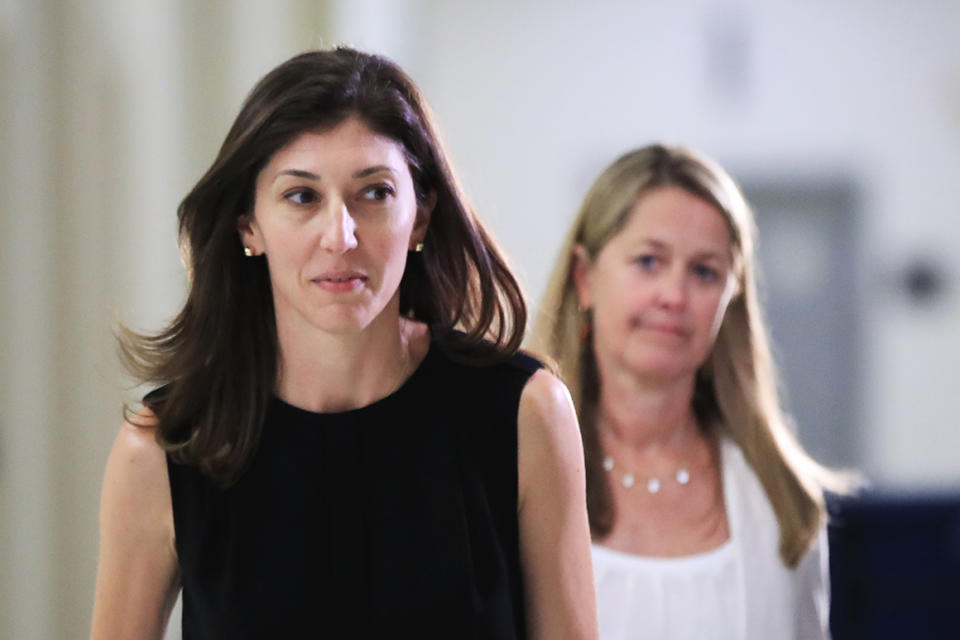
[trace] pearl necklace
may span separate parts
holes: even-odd
[[[683,487],[689,484],[691,477],[689,471],[684,467],[678,467],[673,476],[676,482]],[[662,483],[660,477],[650,477],[647,481],[646,487],[649,493],[655,494],[660,491]],[[634,486],[636,482],[636,478],[634,472],[626,471],[623,475],[620,482],[624,488],[629,489]],[[603,467],[605,471],[612,472],[615,468],[615,462],[612,456],[606,456],[603,461]]]

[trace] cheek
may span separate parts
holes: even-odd
[[[594,283],[591,293],[596,320],[609,323],[621,321],[623,315],[632,307],[629,290],[608,278]]]
[[[642,289],[636,286],[630,287],[624,282],[616,282],[612,280],[606,280],[604,286],[594,290],[594,326],[602,341],[617,344],[629,339],[645,311],[646,306]]]
[[[400,262],[401,267],[405,262],[409,248],[410,234],[405,230],[400,233],[391,234],[391,237],[383,241],[381,247],[381,255],[389,255],[392,260]]]
[[[375,251],[378,256],[393,258],[407,253],[415,219],[415,207],[408,211],[394,211],[391,220],[379,226],[372,224],[364,235],[368,240],[367,245],[371,251]]]
[[[590,292],[593,298],[595,306],[622,312],[637,305],[644,296],[644,287],[636,274],[625,268],[620,268],[606,264],[598,264],[596,268],[591,272],[589,280]]]
[[[309,253],[310,247],[306,234],[284,232],[284,230],[270,230],[274,232],[263,235],[265,245],[264,249],[271,263],[278,265],[294,265],[302,262]]]
[[[408,235],[391,233],[372,238],[367,244],[366,251],[369,259],[379,262],[379,268],[384,275],[399,280],[406,265],[408,246]]]

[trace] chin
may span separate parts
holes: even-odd
[[[362,331],[370,325],[377,315],[366,308],[348,308],[325,309],[315,315],[311,322],[314,327],[326,333],[346,335]]]
[[[626,367],[640,376],[653,379],[674,379],[694,374],[699,366],[691,359],[682,354],[666,349],[629,350],[624,354],[623,359]]]

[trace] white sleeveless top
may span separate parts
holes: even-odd
[[[828,623],[829,588],[826,533],[825,528],[794,571],[785,567],[778,553],[779,531],[776,517],[757,478],[734,443],[724,439],[720,449],[724,496],[730,534],[728,541],[716,549],[700,554],[676,558],[643,557],[592,545],[601,640],[655,639],[660,640],[820,640],[829,638]]]

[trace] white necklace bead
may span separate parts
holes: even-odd
[[[689,470],[684,467],[679,467],[673,475],[674,479],[678,485],[685,486],[690,483],[691,477]],[[660,478],[655,476],[647,479],[646,484],[647,491],[651,494],[655,494],[659,493],[662,487],[662,482]],[[637,480],[636,476],[633,472],[627,471],[622,474],[620,482],[624,488],[629,489],[635,485]],[[616,465],[615,461],[612,456],[605,456],[602,463],[603,469],[607,472],[611,472],[615,469]]]

